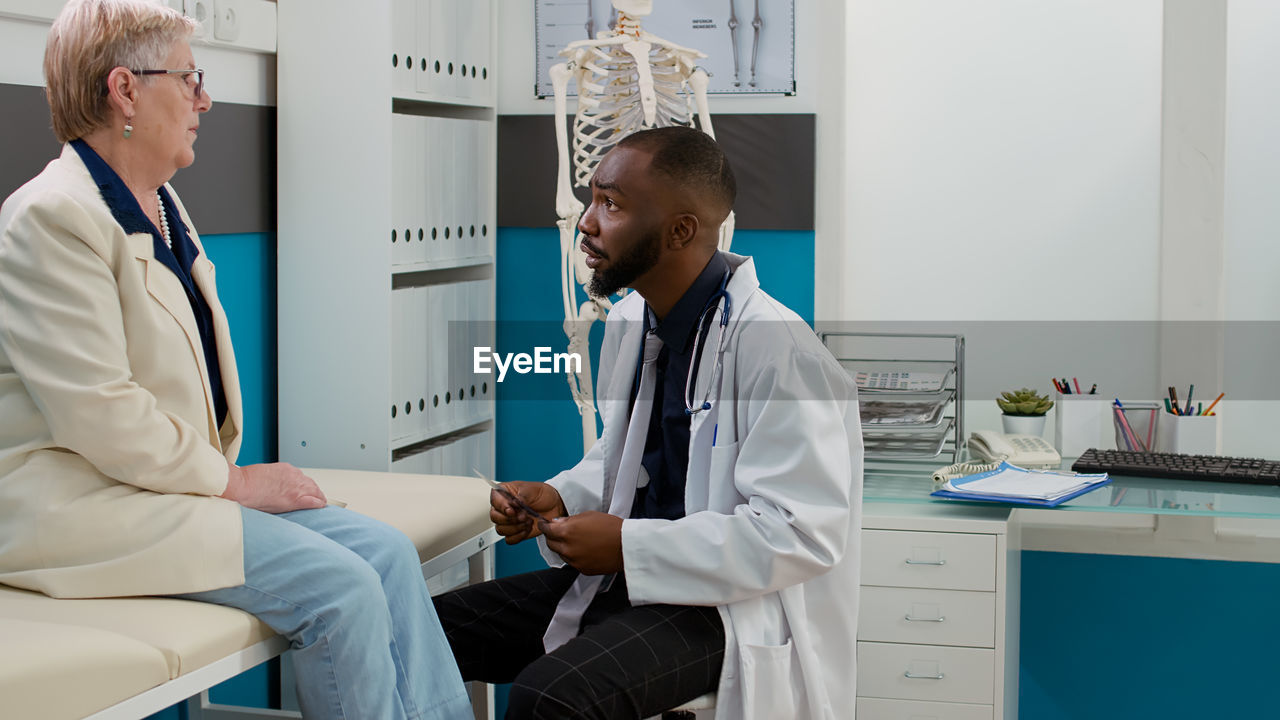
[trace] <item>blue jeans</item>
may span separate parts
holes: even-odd
[[[245,585],[179,596],[237,608],[255,615],[291,642],[301,711],[308,720],[459,720],[473,717],[469,700],[422,576],[415,548],[402,532],[360,514],[334,507],[273,515],[243,507]]]

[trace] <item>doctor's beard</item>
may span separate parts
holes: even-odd
[[[592,296],[602,298],[612,295],[624,287],[629,287],[640,277],[656,266],[660,255],[661,231],[656,229],[642,236],[637,243],[623,253],[615,262],[611,262],[606,268],[595,270],[588,286],[588,290]]]

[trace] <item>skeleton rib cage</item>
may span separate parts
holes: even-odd
[[[642,127],[692,126],[693,111],[692,100],[687,90],[688,78],[693,69],[688,54],[665,44],[651,44],[648,56],[655,97],[653,122],[647,122],[641,95],[640,69],[634,57],[621,45],[582,47],[572,62],[579,90],[578,107],[574,122],[572,140],[575,185],[587,188],[598,162],[618,140]]]

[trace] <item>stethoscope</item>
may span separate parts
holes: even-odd
[[[686,415],[693,416],[700,412],[711,409],[712,405],[709,399],[713,382],[708,382],[701,402],[696,404],[692,394],[696,391],[695,379],[699,362],[701,358],[700,350],[704,341],[703,330],[707,323],[708,314],[720,310],[719,331],[716,352],[716,364],[717,370],[721,369],[727,336],[726,328],[732,311],[731,297],[727,291],[727,284],[731,276],[731,271],[726,271],[718,290],[710,297],[698,319],[693,349],[695,354],[690,363],[683,397]],[[720,308],[720,299],[723,299],[723,309]],[[714,382],[714,372],[711,378]]]

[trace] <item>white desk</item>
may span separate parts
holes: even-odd
[[[1280,488],[1115,476],[1111,484],[1049,510],[930,498],[932,486],[927,469],[868,470],[864,485],[862,609],[859,617],[858,716],[860,720],[904,719],[918,716],[957,720],[1018,718],[1020,553],[1031,531],[1049,538],[1035,524],[1055,520],[1087,531],[1137,519],[1148,523],[1144,542],[1164,547],[1168,556],[1181,552],[1188,535],[1204,534],[1216,522],[1253,518],[1280,519]],[[908,559],[947,564],[906,563]],[[928,615],[946,619],[929,623]]]

